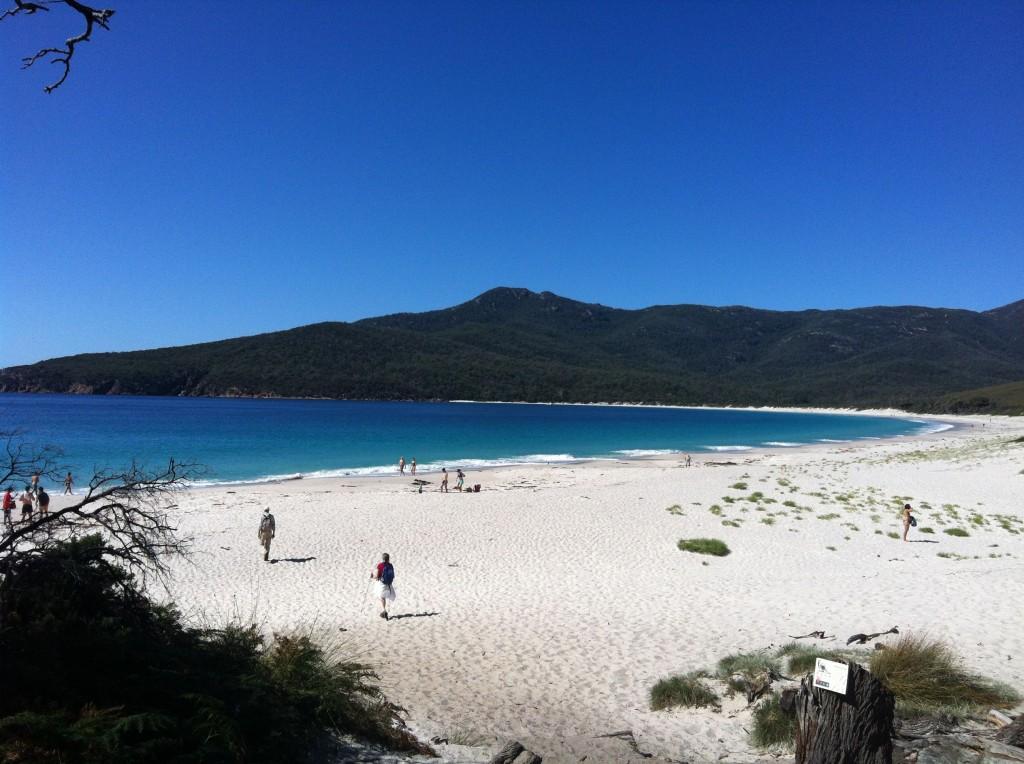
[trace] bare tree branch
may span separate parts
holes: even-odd
[[[6,528],[0,538],[0,577],[4,575],[22,560],[45,552],[54,542],[100,533],[109,547],[109,552],[129,569],[143,577],[150,573],[161,575],[166,573],[166,556],[187,554],[190,539],[180,537],[169,513],[172,506],[172,495],[202,475],[204,469],[198,465],[175,463],[172,459],[165,469],[149,472],[134,464],[122,472],[103,471],[93,476],[83,496],[77,501],[65,507]],[[50,451],[24,449],[16,434],[7,434],[7,463],[0,463],[0,473],[20,475],[42,465],[38,461],[33,465],[29,456]]]
[[[61,450],[52,446],[36,446],[26,441],[24,431],[18,430],[0,431],[0,441],[3,445],[3,454],[0,458],[0,488],[12,483],[28,484],[32,476],[37,474],[42,478],[48,478],[55,481],[60,471],[59,459],[64,455]]]
[[[22,68],[27,69],[40,60],[52,56],[49,62],[63,65],[63,72],[59,79],[44,88],[45,92],[50,93],[64,83],[70,73],[71,61],[78,44],[89,41],[95,25],[109,30],[109,22],[115,11],[111,9],[95,9],[76,0],[46,0],[42,3],[30,2],[23,0],[14,0],[16,6],[0,15],[0,20],[23,12],[27,15],[32,15],[38,10],[49,11],[48,4],[62,4],[80,14],[85,21],[85,28],[83,32],[66,40],[64,48],[46,47],[31,56],[22,57]]]

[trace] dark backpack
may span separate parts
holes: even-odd
[[[910,515],[909,522],[912,527],[916,527],[917,525],[917,519]]]
[[[389,586],[393,583],[395,574],[393,566],[388,562],[384,562],[381,573],[380,580],[384,585]]]

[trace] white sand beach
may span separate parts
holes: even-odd
[[[439,493],[436,475],[421,495],[409,477],[315,480],[191,490],[179,498],[182,531],[195,537],[192,561],[175,563],[169,593],[189,617],[217,624],[231,618],[254,618],[268,631],[309,627],[378,669],[388,696],[406,709],[410,726],[423,738],[465,733],[486,743],[515,738],[551,761],[637,761],[623,741],[596,736],[631,729],[640,748],[662,759],[744,762],[767,758],[748,742],[749,717],[739,700],[720,711],[650,711],[647,694],[658,678],[711,666],[725,654],[787,643],[788,638],[822,628],[842,645],[848,635],[891,628],[945,637],[963,654],[968,667],[1024,690],[1024,623],[1019,594],[1024,588],[1024,443],[1008,443],[1024,434],[1024,420],[965,416],[956,429],[928,436],[737,453],[695,454],[691,469],[679,457],[496,469],[468,474],[467,484],[483,484],[478,494]],[[387,550],[397,571],[394,618],[385,623],[370,595],[369,571]],[[726,541],[732,553],[723,559],[681,552],[677,540],[708,536]],[[260,513],[268,505],[277,517],[277,536],[266,564],[256,536]],[[905,500],[914,505],[919,522],[908,544],[888,536],[901,532],[898,506]],[[450,760],[479,760],[480,751],[440,746]],[[942,532],[954,526],[970,532],[963,539]]]

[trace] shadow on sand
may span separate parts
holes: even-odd
[[[389,619],[390,621],[408,618],[412,618],[431,617],[440,615],[440,612],[422,612],[420,613],[406,613],[395,615],[389,615]]]
[[[276,564],[280,562],[305,563],[316,559],[315,555],[310,557],[296,558],[277,558],[270,560],[271,564]]]
[[[922,539],[915,539],[911,540],[907,540],[911,543],[931,543],[936,544],[940,542],[938,540]]]

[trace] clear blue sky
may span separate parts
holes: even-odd
[[[70,79],[52,95],[41,92],[59,68],[44,63],[20,72],[20,57],[77,32],[80,21],[65,9],[0,22],[0,247],[7,299],[0,327],[0,366],[79,352],[164,346],[230,337],[316,322],[446,307],[497,285],[521,286],[625,308],[668,303],[739,304],[778,309],[904,304],[986,309],[1024,298],[1024,5],[1020,2],[622,2],[180,2],[107,0],[117,11],[110,29],[79,48]]]

